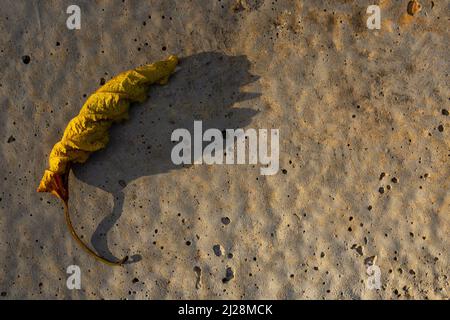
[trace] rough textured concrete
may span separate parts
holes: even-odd
[[[441,1],[421,1],[424,9],[414,17],[405,15],[408,1],[382,1],[382,30],[373,32],[366,28],[366,8],[372,1],[226,1],[77,1],[82,11],[82,30],[74,31],[66,29],[66,9],[73,1],[9,1],[4,1],[0,13],[0,107],[0,299],[23,298],[177,298],[268,298],[283,299],[416,298],[449,299],[449,288],[449,117],[448,4]],[[122,71],[165,57],[172,52],[182,57],[181,69],[165,87],[151,87],[149,102],[132,107],[131,120],[112,129],[109,148],[94,155],[85,165],[75,167],[70,181],[72,217],[79,233],[99,252],[110,257],[131,254],[134,262],[119,269],[101,265],[78,248],[67,231],[61,204],[52,196],[34,192],[47,164],[48,154],[71,118],[77,114],[86,97],[105,80]],[[177,167],[170,162],[170,133],[178,127],[192,128],[194,118],[202,120],[208,128],[280,128],[280,172],[274,176],[261,176],[257,165]],[[376,255],[381,272],[381,290],[368,290],[365,260]],[[66,288],[66,268],[73,263],[81,267],[83,289],[71,291]]]

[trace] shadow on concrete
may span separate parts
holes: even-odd
[[[180,59],[179,69],[171,78],[166,86],[152,86],[149,90],[149,100],[141,105],[132,105],[130,109],[130,120],[121,124],[113,125],[110,131],[110,141],[106,149],[96,152],[84,165],[74,165],[72,169],[77,179],[108,192],[114,195],[114,205],[112,213],[103,219],[96,229],[91,239],[92,245],[99,254],[110,260],[117,260],[108,248],[107,235],[121,216],[124,200],[123,188],[130,182],[138,178],[167,172],[186,167],[172,164],[171,151],[176,142],[171,142],[171,133],[178,128],[186,128],[193,134],[194,120],[203,120],[203,132],[209,128],[226,129],[243,128],[249,124],[257,111],[246,108],[232,108],[235,103],[259,97],[259,93],[241,92],[241,87],[260,79],[249,73],[251,64],[245,56],[229,56],[215,52],[206,52]],[[129,263],[138,262],[141,258],[138,254],[130,258]]]

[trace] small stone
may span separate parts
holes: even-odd
[[[398,183],[398,179],[395,177],[394,177],[390,180],[394,183]]]
[[[7,141],[7,143],[12,143],[13,142],[17,140],[12,136],[10,136]]]
[[[438,127],[438,131],[443,132],[444,130],[444,128],[442,124],[441,123]]]
[[[127,185],[125,181],[123,180],[119,180],[118,182],[121,187],[125,188]]]
[[[381,186],[378,190],[380,194],[383,194],[384,192],[384,188],[382,187]]]
[[[138,278],[134,278],[132,281],[133,285],[134,284],[136,283],[140,281],[139,280]]]
[[[442,109],[442,115],[448,116],[449,115],[449,111],[445,109]]]

